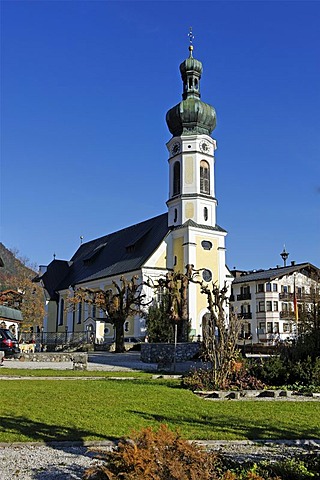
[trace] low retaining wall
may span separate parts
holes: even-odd
[[[199,391],[197,390],[193,392],[200,397],[206,399],[221,399],[219,400],[228,399],[260,399],[258,400],[265,399],[278,399],[276,400],[285,399],[297,400],[306,399],[311,399],[320,400],[320,393],[303,394],[289,390],[275,389],[269,390],[265,390],[250,390],[228,391]]]
[[[166,343],[141,343],[141,361],[147,363],[172,363],[174,360],[174,354],[176,363],[182,362],[193,359],[199,352],[200,344],[196,342],[191,342],[189,343],[178,343],[176,346],[176,355],[175,352],[175,345]]]
[[[23,353],[20,357],[20,361],[39,362],[57,362],[55,363],[64,362],[73,362],[73,369],[86,369],[87,365],[88,357],[88,353],[56,353],[40,352],[38,353]]]

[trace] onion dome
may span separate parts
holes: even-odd
[[[189,135],[196,134],[205,134],[210,135],[216,125],[216,116],[215,109],[210,105],[205,103],[200,100],[200,80],[203,68],[201,62],[192,56],[193,46],[189,45],[189,56],[180,66],[180,70],[183,83],[183,88],[182,101],[167,112],[166,120],[169,130],[173,136]]]

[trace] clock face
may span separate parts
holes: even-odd
[[[179,153],[181,148],[180,143],[176,142],[178,143],[174,143],[171,149],[171,153],[174,155],[178,153]]]
[[[210,148],[210,144],[208,142],[204,141],[203,140],[200,144],[200,151],[204,153],[208,153]]]

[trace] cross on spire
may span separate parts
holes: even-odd
[[[192,27],[190,27],[188,35],[190,44],[191,45],[193,44],[194,36],[192,31]]]

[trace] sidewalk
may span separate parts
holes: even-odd
[[[140,360],[140,352],[128,352],[120,354],[107,352],[94,352],[88,354],[88,371],[112,371],[116,372],[125,371],[133,371],[156,372],[158,369],[158,363],[145,363]],[[3,363],[3,368],[22,369],[43,369],[66,370],[72,370],[73,366],[72,362],[49,362],[27,361],[23,361],[15,359],[5,359]],[[202,362],[198,361],[186,361],[188,362],[176,363],[175,368],[173,364],[170,373],[184,373],[194,369],[200,368],[205,366]]]

